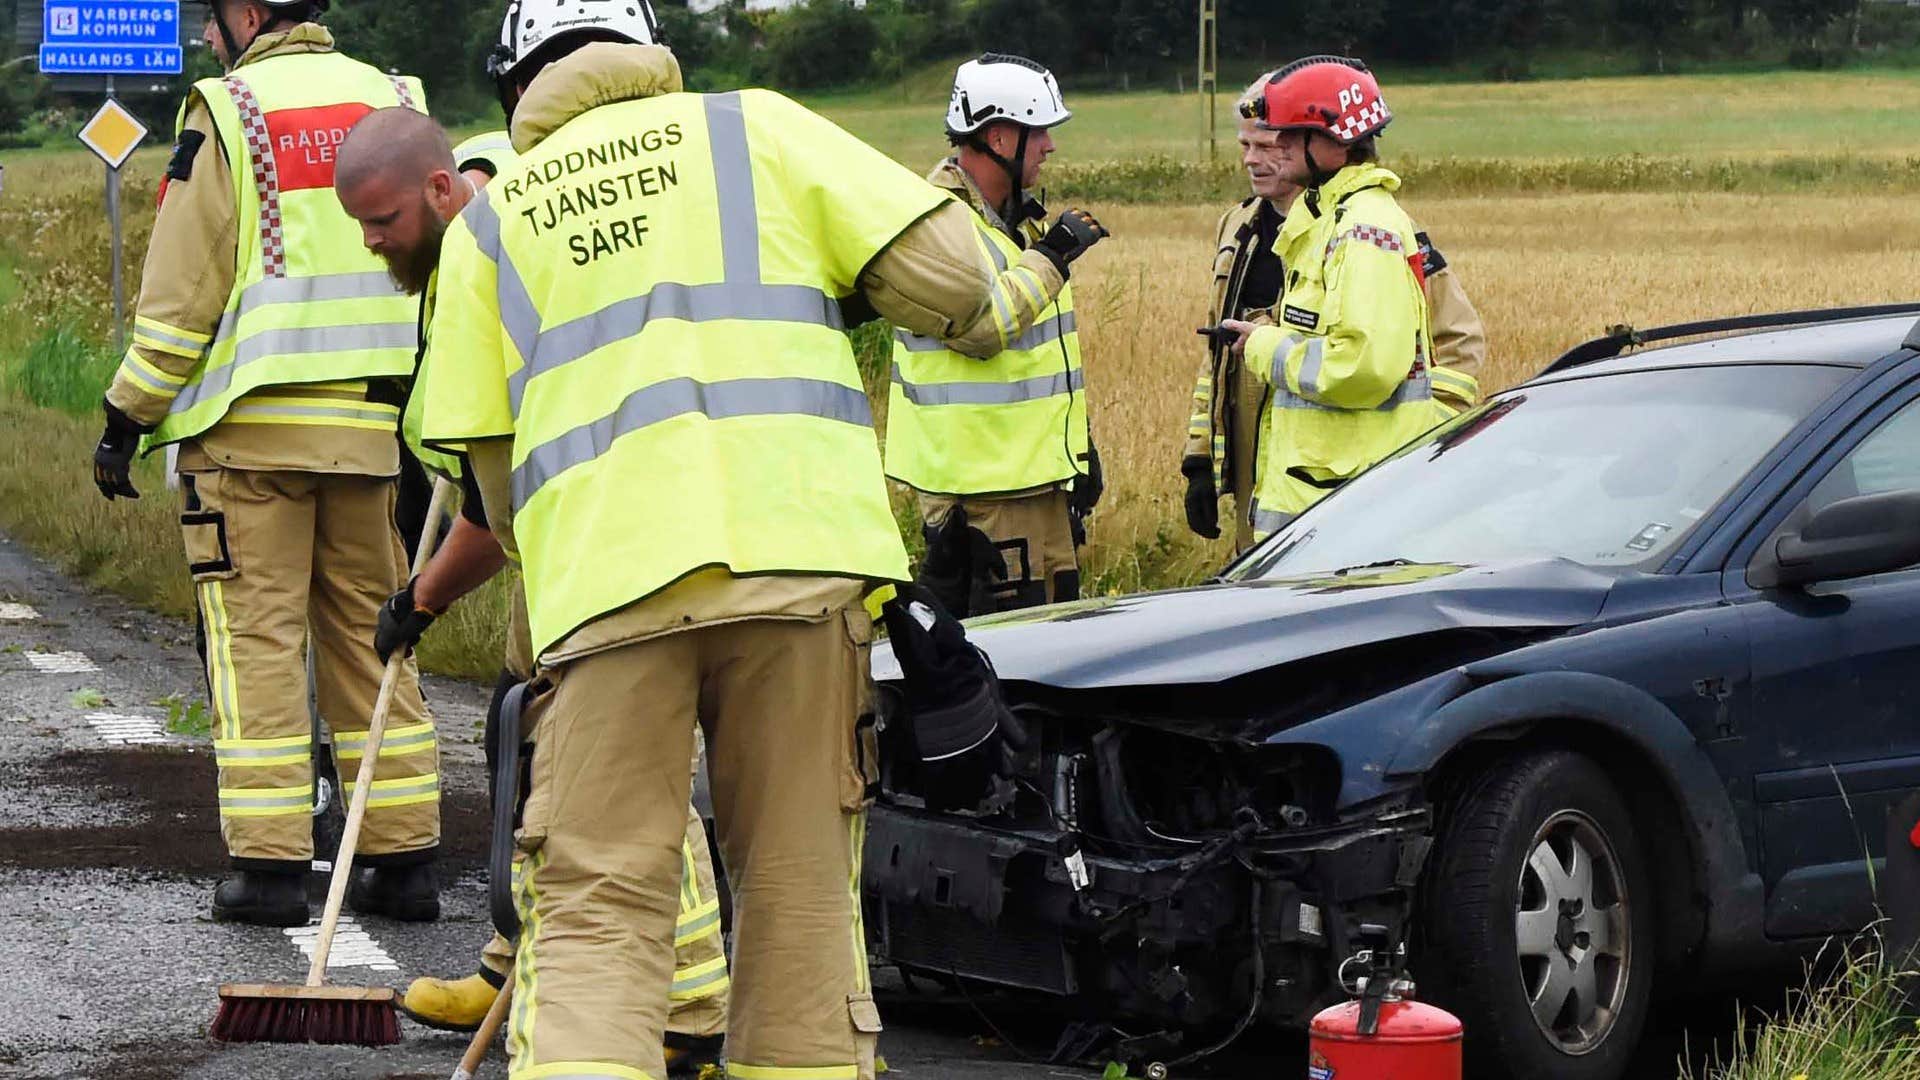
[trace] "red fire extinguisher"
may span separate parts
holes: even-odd
[[[1307,1080],[1461,1080],[1463,1024],[1444,1010],[1411,1000],[1415,985],[1404,975],[1404,946],[1396,946],[1387,927],[1365,923],[1358,933],[1364,947],[1347,963],[1363,965],[1368,972],[1357,980],[1358,999],[1323,1010],[1311,1022]]]

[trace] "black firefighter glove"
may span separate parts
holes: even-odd
[[[1214,481],[1213,464],[1209,458],[1202,456],[1189,456],[1182,461],[1181,470],[1187,480],[1187,492],[1185,498],[1185,512],[1189,528],[1195,533],[1209,540],[1218,539],[1220,535],[1218,508],[1218,492]]]
[[[934,810],[972,809],[993,791],[995,779],[1013,775],[1015,752],[1027,744],[1025,729],[1006,707],[997,679],[987,658],[967,638],[963,627],[928,590],[918,585],[906,585],[882,608],[889,642],[901,666],[906,710],[927,806]]]
[[[398,648],[410,653],[439,614],[421,607],[415,602],[413,589],[417,578],[388,598],[378,612],[374,648],[384,664]]]
[[[109,402],[103,402],[106,426],[93,454],[93,474],[96,485],[102,495],[110,501],[117,497],[137,499],[141,496],[131,483],[130,474],[131,463],[137,451],[140,436],[154,430],[151,426],[139,424]]]
[[[1084,546],[1087,539],[1085,523],[1092,515],[1104,492],[1104,475],[1097,449],[1090,441],[1086,459],[1087,471],[1076,475],[1068,493],[1068,507],[1074,547]]]
[[[1052,227],[1034,244],[1035,248],[1047,256],[1064,278],[1069,276],[1069,265],[1102,239],[1112,234],[1089,213],[1075,208],[1063,212]]]
[[[985,532],[970,526],[965,508],[956,503],[938,525],[923,527],[927,550],[915,582],[930,592],[943,608],[960,618],[994,611],[993,592],[994,584],[1007,580],[1009,571],[1004,557]]]

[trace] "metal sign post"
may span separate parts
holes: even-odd
[[[1216,105],[1217,81],[1217,0],[1199,0],[1199,53],[1196,85],[1201,95],[1209,164],[1217,160],[1217,122]]]
[[[148,133],[144,125],[113,97],[113,76],[107,76],[108,99],[79,132],[80,141],[98,156],[106,167],[105,201],[111,229],[112,283],[117,349],[125,351],[124,331],[125,313],[122,265],[121,168]]]

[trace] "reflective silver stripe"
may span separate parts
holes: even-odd
[[[1009,351],[1029,351],[1057,341],[1068,334],[1077,332],[1077,314],[1071,311],[1035,324],[1006,346]],[[947,351],[947,346],[939,339],[896,330],[895,337],[909,352],[926,353]]]
[[[311,751],[310,746],[302,745],[283,747],[263,747],[241,748],[225,747],[215,744],[216,761],[223,764],[230,761],[286,757],[292,755],[308,755]]]
[[[383,738],[381,749],[381,757],[397,756],[435,745],[436,735],[432,730]],[[355,737],[337,736],[335,742],[335,756],[346,757],[363,756],[368,740],[365,735]]]
[[[735,92],[703,97],[714,176],[722,250],[723,277],[730,282],[759,282],[761,278],[757,207],[750,154],[740,94]]]
[[[1299,382],[1303,395],[1316,396],[1320,393],[1319,383],[1323,364],[1326,338],[1318,336],[1306,338],[1303,360],[1300,369]]]
[[[572,467],[589,462],[607,453],[618,438],[677,416],[697,413],[710,420],[769,415],[800,415],[866,426],[872,425],[871,408],[863,390],[828,381],[802,378],[741,379],[707,383],[684,377],[653,384],[630,393],[612,413],[578,427],[534,448],[513,474],[513,493],[516,507],[525,507],[542,486]]]
[[[153,390],[156,396],[167,397],[174,395],[181,389],[180,384],[168,382],[157,378],[144,369],[142,364],[127,362],[122,364],[119,370]]]
[[[274,405],[259,403],[236,404],[229,414],[233,416],[260,415],[326,417],[398,423],[398,411],[393,407],[379,408]]]
[[[417,782],[382,787],[380,781],[376,781],[369,792],[369,804],[380,800],[436,792],[439,787],[438,775],[434,774],[426,777]],[[343,788],[350,798],[357,784],[352,781],[343,781]]]
[[[676,927],[676,939],[681,940],[696,940],[705,935],[700,932],[719,926],[721,919],[720,913],[717,907],[712,910],[691,920],[679,923]]]
[[[207,342],[194,340],[152,328],[147,324],[136,322],[133,328],[133,335],[136,339],[143,338],[180,347],[189,350],[196,355],[204,354],[210,346]]]
[[[411,352],[417,345],[417,323],[408,322],[297,328],[264,331],[240,342],[231,361],[223,366],[206,371],[201,381],[186,387],[174,401],[169,411],[177,415],[225,393],[232,384],[235,370],[254,362],[276,356],[345,352],[381,349],[403,349]]]
[[[699,975],[683,977],[676,975],[670,986],[670,992],[684,994],[728,979],[728,970],[722,966]]]
[[[221,794],[218,801],[221,807],[227,809],[260,809],[290,807],[306,807],[312,804],[312,793],[308,791],[294,795],[278,796],[237,796]]]
[[[704,97],[721,238],[723,282],[696,284],[658,282],[645,294],[617,301],[597,311],[543,330],[541,317],[502,244],[500,220],[483,193],[467,210],[469,227],[483,253],[498,264],[500,319],[525,364],[508,378],[510,409],[517,420],[527,387],[533,379],[582,358],[607,345],[636,336],[654,319],[666,318],[694,322],[737,320],[791,322],[845,329],[837,301],[812,286],[762,283],[757,210],[751,158],[739,93],[726,93]]]
[[[291,278],[287,277],[266,278],[244,289],[235,308],[224,314],[214,337],[216,345],[231,339],[237,332],[239,321],[254,310],[269,304],[297,304],[323,301],[390,298],[405,295],[384,270]]]
[[[1287,386],[1286,375],[1286,362],[1291,349],[1301,341],[1304,336],[1296,332],[1289,332],[1283,338],[1272,354],[1270,369],[1270,382],[1275,388],[1285,391]]]
[[[525,365],[532,365],[540,337],[541,316],[533,303],[522,279],[503,246],[500,220],[488,197],[491,189],[483,189],[463,214],[481,252],[496,264],[496,292],[501,324]],[[518,412],[518,395],[514,399],[514,413]]]
[[[892,381],[901,386],[904,397],[917,406],[969,405],[1005,405],[1069,394],[1084,389],[1084,374],[1082,370],[1055,373],[1007,383],[985,382],[913,383],[905,379],[899,365],[895,364],[892,370]]]
[[[1261,508],[1256,500],[1250,508],[1250,519],[1255,532],[1264,536],[1278,531],[1286,526],[1297,516],[1277,511],[1271,511]]]
[[[1004,273],[1009,268],[1009,262],[1005,254],[999,246],[990,229],[982,229],[982,233],[985,238],[986,246],[998,273]]]
[[[584,357],[605,346],[638,335],[652,320],[664,318],[695,322],[727,320],[775,321],[823,325],[838,331],[843,328],[839,307],[822,292],[809,286],[729,282],[698,285],[660,282],[648,293],[629,298],[535,335],[536,343],[526,356],[527,364],[508,377],[510,405],[517,418],[527,385],[532,379]]]
[[[1424,374],[1414,378],[1403,381],[1385,401],[1369,410],[1343,409],[1292,394],[1282,383],[1275,383],[1271,399],[1273,408],[1333,412],[1375,411],[1388,412],[1404,405],[1432,399],[1432,387],[1430,379]]]

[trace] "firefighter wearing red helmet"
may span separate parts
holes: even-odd
[[[1281,135],[1277,167],[1286,180],[1304,187],[1279,232],[1274,247],[1288,271],[1274,326],[1227,319],[1249,374],[1272,388],[1261,424],[1257,478],[1251,513],[1256,538],[1272,535],[1329,492],[1452,412],[1435,398],[1435,379],[1468,377],[1435,369],[1429,310],[1423,289],[1425,269],[1414,226],[1394,198],[1401,179],[1378,163],[1375,139],[1393,118],[1372,73],[1358,60],[1315,55],[1275,71],[1261,92],[1242,101],[1242,115]]]

